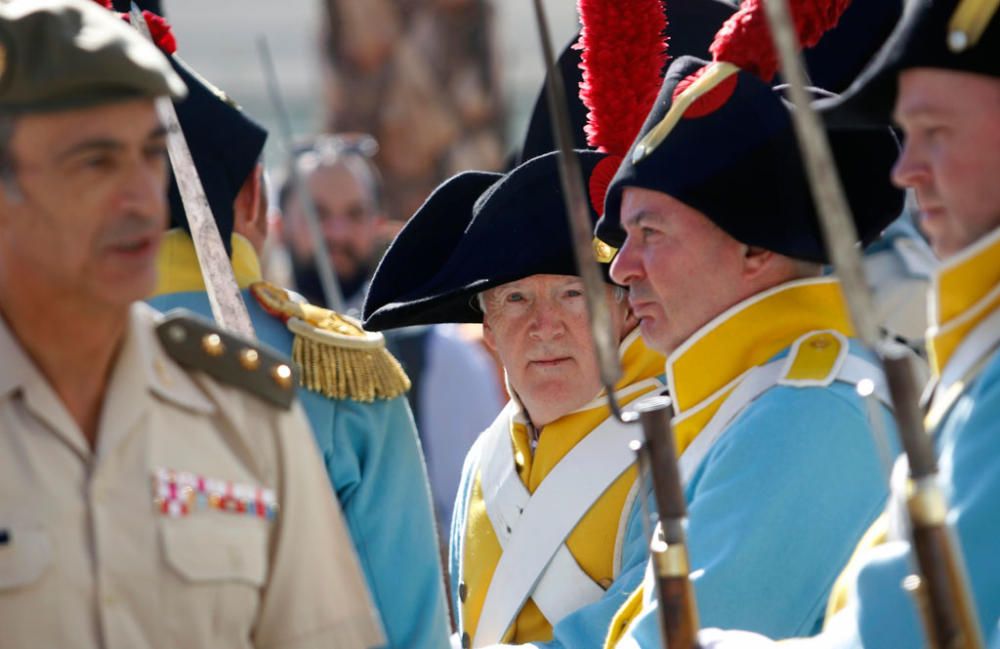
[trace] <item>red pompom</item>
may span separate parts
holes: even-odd
[[[616,172],[623,159],[622,155],[608,155],[598,162],[591,173],[588,184],[589,196],[592,208],[599,214],[603,214],[606,194]]]
[[[778,69],[778,60],[773,45],[763,5],[764,0],[745,0],[739,10],[727,20],[717,34],[710,48],[714,60],[727,62],[754,74],[766,82],[771,82]],[[826,32],[835,26],[852,0],[788,0],[801,47],[806,48],[814,46]]]
[[[589,145],[602,151],[624,156],[641,127],[658,94],[667,57],[667,48],[664,36],[667,22],[661,0],[632,0],[626,3],[615,0],[579,0],[578,4],[583,27],[577,47],[582,49],[583,80],[580,86],[580,97],[589,111],[586,130]]]
[[[684,113],[683,118],[696,118],[705,116],[714,112],[723,106],[733,94],[737,85],[738,75],[733,75],[728,77],[709,91],[698,97],[688,108]],[[673,101],[708,70],[709,66],[704,66],[680,81],[675,87],[672,97]]]
[[[168,55],[173,55],[177,49],[177,44],[170,25],[165,18],[147,10],[143,10],[142,14],[145,19],[154,43],[163,52]],[[129,13],[122,13],[120,15],[124,21],[131,24]]]
[[[166,54],[171,55],[175,53],[177,49],[177,44],[170,25],[164,18],[145,9],[142,13],[146,21],[155,44]]]

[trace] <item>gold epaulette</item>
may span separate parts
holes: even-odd
[[[300,367],[301,386],[331,398],[350,399],[366,402],[397,397],[410,389],[411,383],[399,363],[386,348],[384,337],[379,333],[365,331],[357,320],[311,304],[293,300],[288,292],[267,282],[256,282],[250,286],[251,293],[264,310],[283,320],[294,335],[292,358]]]

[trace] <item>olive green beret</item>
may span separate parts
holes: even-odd
[[[186,95],[186,88],[165,57],[154,45],[133,29],[116,14],[101,7],[90,0],[0,0],[0,113],[15,113],[51,111],[79,108],[125,99],[169,95],[177,99]]]

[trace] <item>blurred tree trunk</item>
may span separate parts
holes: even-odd
[[[324,0],[329,20],[324,30],[327,102],[327,128],[332,131],[359,131],[373,134],[381,145],[376,161],[384,175],[389,217],[407,219],[436,185],[447,176],[465,169],[498,169],[503,165],[502,118],[497,77],[493,68],[492,9],[488,0]]]

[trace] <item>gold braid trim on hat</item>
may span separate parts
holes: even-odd
[[[697,79],[674,99],[672,104],[666,115],[637,143],[632,154],[632,164],[637,164],[652,153],[665,139],[681,119],[690,106],[698,99],[712,90],[731,76],[739,72],[739,68],[730,63],[714,61],[707,66],[704,74]]]
[[[1000,0],[961,0],[958,4],[949,23],[947,36],[949,49],[957,53],[963,51],[976,45],[1000,6]]]
[[[288,328],[294,335],[292,358],[301,368],[300,383],[305,388],[331,398],[346,399],[368,402],[400,396],[410,389],[411,383],[400,364],[386,348],[384,336],[378,332],[366,332],[357,320],[324,308],[293,300],[287,291],[266,282],[257,282],[250,286],[251,293],[266,311],[284,320]]]

